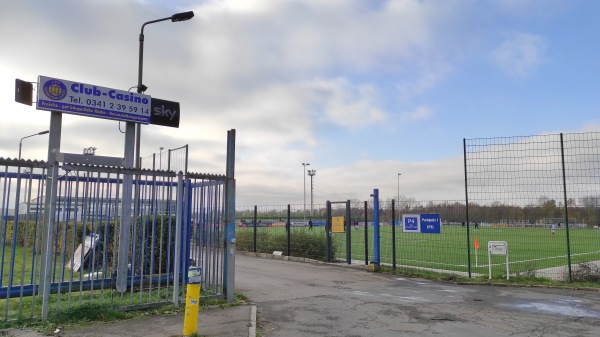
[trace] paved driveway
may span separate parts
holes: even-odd
[[[257,305],[259,322],[264,337],[289,336],[471,336],[600,336],[600,292],[553,289],[460,285],[367,272],[361,269],[323,264],[296,262],[259,258],[238,254],[236,258],[236,290],[245,293]]]

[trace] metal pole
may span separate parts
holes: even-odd
[[[364,229],[365,257],[365,265],[368,265],[369,261],[368,260],[369,255],[368,250],[368,222],[367,224],[368,218],[368,202],[364,200]]]
[[[570,239],[569,222],[568,211],[567,194],[566,187],[567,189],[566,182],[565,161],[564,150],[563,133],[560,133],[561,154],[562,166],[563,189],[564,199],[564,208],[565,222],[566,236],[567,246],[568,268],[569,282],[572,282],[572,263],[571,258]]]
[[[287,220],[286,224],[287,240],[287,256],[291,256],[291,207],[289,203],[287,206]]]
[[[327,200],[326,205],[326,221],[325,225],[326,243],[326,250],[327,250],[326,254],[327,262],[331,262],[332,259],[331,254],[331,247],[332,243],[331,236],[331,220],[332,222],[331,215],[331,202]]]
[[[466,234],[467,241],[467,245],[468,273],[470,279],[471,277],[471,259],[470,242],[469,213],[468,190],[467,167],[467,156],[466,143],[466,139],[463,138],[463,142],[464,164],[464,170],[465,192],[465,206],[466,226],[467,236]],[[491,277],[491,271],[490,274]]]
[[[159,150],[160,150],[159,155],[159,170],[162,170],[162,152],[164,148],[162,147],[160,147]]]
[[[175,252],[174,257],[174,269],[173,292],[172,302],[175,306],[179,304],[179,289],[180,285],[185,286],[185,277],[181,278],[184,272],[187,276],[187,271],[182,270],[182,254],[181,254],[183,230],[182,211],[182,204],[184,199],[183,186],[183,175],[178,173],[177,180],[177,188],[176,211],[175,234],[175,239],[174,248]]]
[[[49,130],[45,130],[34,134],[23,137],[20,139],[19,146],[18,158],[19,160],[21,159],[22,147],[22,142],[24,139],[39,135],[48,134],[49,132]]]
[[[253,228],[253,250],[256,254],[257,250],[257,207],[255,204],[254,209]]]
[[[123,180],[121,211],[121,225],[119,229],[119,244],[117,262],[117,274],[116,287],[118,292],[123,293],[127,290],[127,284],[129,257],[130,234],[131,224],[133,172],[127,170],[124,175]],[[131,169],[134,165],[134,132],[135,124],[127,122],[126,127],[124,155],[125,160],[124,164],[126,169]]]
[[[48,170],[48,175],[46,179],[46,184],[44,200],[44,229],[42,233],[42,250],[40,268],[40,288],[39,292],[42,297],[42,319],[47,320],[49,312],[50,291],[52,268],[52,257],[56,208],[55,200],[57,193],[57,188],[58,168],[57,157],[60,152],[60,143],[62,128],[62,112],[51,111],[50,129],[52,132],[49,137],[48,152],[48,163],[52,165]]]
[[[226,232],[225,234],[226,240],[224,268],[225,273],[224,278],[224,291],[227,301],[232,302],[235,298],[235,261],[236,245],[235,222],[235,197],[236,193],[235,168],[235,150],[236,130],[232,129],[228,131],[227,144],[227,162],[226,173],[227,181],[225,195],[226,202],[225,215]]]
[[[401,173],[399,173],[397,174],[398,182],[397,196],[398,206],[399,204],[399,178],[400,180]],[[400,219],[400,209],[398,209],[398,219]]]
[[[392,209],[392,253],[393,269],[396,269],[396,226],[395,221],[396,223],[395,214],[395,203],[393,199],[392,201],[391,207]]]
[[[312,216],[314,215],[314,211],[313,206],[314,205],[313,192],[314,188],[313,187],[313,181],[314,177],[316,174],[316,170],[308,170],[308,174],[311,178],[311,199],[311,211],[310,215]]]
[[[304,209],[303,208],[304,223],[306,220],[306,201],[305,184],[306,170],[306,166],[308,166],[311,164],[307,163],[302,163],[303,167],[303,180],[304,178],[303,187]]]
[[[142,82],[143,66],[144,33],[144,27],[149,24],[169,20],[173,22],[177,22],[184,21],[191,19],[195,14],[191,11],[189,12],[184,12],[175,14],[169,17],[159,19],[146,22],[142,25],[139,37],[139,48],[138,71],[138,78],[137,93],[143,93],[146,89]],[[141,132],[141,124],[137,123],[135,132],[136,136],[135,143],[135,154],[136,158],[135,167],[139,169],[140,167],[140,154]],[[135,123],[127,122],[127,124],[131,123],[132,125]]]
[[[310,197],[311,203],[311,210],[310,214],[312,217],[314,213],[313,212],[313,179],[314,175],[311,175],[311,181],[310,179],[311,185],[311,192],[310,190],[311,199]]]
[[[351,221],[350,200],[347,200],[346,203],[345,227],[346,233],[346,260],[347,264],[351,264]]]
[[[374,264],[378,267],[380,264],[380,250],[379,217],[379,200],[378,189],[373,189],[374,211]]]

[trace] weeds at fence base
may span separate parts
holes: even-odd
[[[572,273],[572,282],[580,282],[584,283],[591,282],[591,283],[600,282],[600,267],[596,264],[587,262],[579,264],[573,268]],[[568,274],[566,274],[564,278],[568,280]]]
[[[184,303],[178,306],[170,305],[133,311],[125,311],[110,305],[94,304],[83,304],[85,305],[74,306],[60,310],[49,315],[48,320],[44,321],[37,319],[20,319],[8,321],[0,321],[0,329],[6,329],[10,328],[34,330],[49,335],[54,335],[53,333],[57,328],[61,330],[85,324],[91,322],[111,322],[131,319],[137,317],[165,315],[171,315],[183,313],[185,308]],[[248,298],[242,294],[236,293],[235,300],[229,303],[226,299],[215,299],[201,300],[201,310],[217,308],[226,308],[236,306],[245,305],[249,303]]]
[[[367,267],[367,271],[374,272],[379,272],[381,268],[380,265],[374,264],[375,263],[370,263]]]

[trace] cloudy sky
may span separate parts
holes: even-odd
[[[600,2],[592,0],[211,0],[160,1],[156,0],[22,0],[1,2],[0,17],[0,157],[17,157],[20,138],[49,128],[50,113],[14,102],[14,78],[35,81],[41,75],[125,90],[137,84],[139,34],[142,23],[193,9],[195,18],[182,23],[160,22],[145,27],[144,81],[149,96],[181,102],[181,128],[142,126],[141,156],[190,144],[190,171],[224,174],[227,130],[237,129],[236,157],[237,205],[303,204],[304,161],[314,170],[314,203],[350,199],[367,200],[374,187],[384,199],[399,195],[422,200],[464,200],[463,139],[534,135],[547,133],[600,131],[600,45]],[[123,157],[124,137],[116,121],[64,115],[61,152],[81,153],[84,147],[96,146],[98,155]],[[23,140],[23,158],[46,160],[47,134]],[[310,201],[310,177],[306,177],[306,199]]]

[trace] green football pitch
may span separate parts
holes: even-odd
[[[469,272],[469,265],[472,273],[488,274],[488,241],[503,241],[507,243],[510,274],[535,271],[547,268],[567,266],[570,258],[572,265],[584,262],[600,261],[600,229],[570,229],[568,233],[564,227],[559,228],[553,236],[549,228],[513,227],[482,227],[476,230],[471,227],[468,240],[466,228],[458,226],[443,226],[440,234],[402,233],[401,227],[396,227],[396,265],[447,271]],[[359,225],[358,230],[351,229],[350,249],[352,262],[373,261],[373,227],[368,227],[368,256],[365,256],[365,228]],[[385,264],[393,264],[392,226],[384,225],[380,227],[380,263]],[[346,260],[346,233],[332,233],[334,247],[336,260]],[[503,274],[506,269],[506,256],[491,255],[492,274]],[[265,231],[275,234],[285,234],[285,228],[259,227],[257,231]],[[300,231],[308,231],[307,227],[292,227],[290,244],[294,244],[294,233]],[[315,235],[325,235],[324,227],[315,226],[311,232]],[[253,231],[252,227],[238,230]],[[476,249],[475,241],[479,242],[479,249]]]

